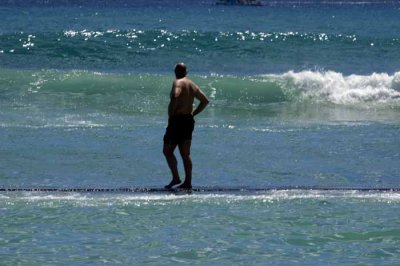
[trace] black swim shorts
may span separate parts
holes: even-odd
[[[168,127],[166,128],[166,132],[164,136],[164,144],[176,145],[181,143],[192,139],[192,134],[194,127],[195,122],[191,114],[183,115],[176,115],[169,118],[168,123]]]

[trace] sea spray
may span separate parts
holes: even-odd
[[[335,104],[345,104],[349,105],[362,103],[367,104],[393,104],[398,105],[400,102],[400,72],[397,72],[392,75],[385,73],[374,73],[366,76],[358,75],[352,75],[346,76],[341,73],[330,71],[323,72],[309,71],[296,72],[290,71],[281,75],[265,75],[265,77],[274,78],[288,94],[291,94],[293,100],[309,100],[319,102],[329,102]]]

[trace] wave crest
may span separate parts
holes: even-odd
[[[352,75],[346,76],[341,73],[330,71],[323,72],[315,71],[308,71],[296,72],[290,71],[281,75],[264,75],[269,79],[274,79],[282,88],[287,96],[292,100],[310,100],[318,102],[327,102],[335,104],[382,103],[400,103],[400,72],[397,72],[392,75],[385,73],[374,73],[370,75]]]

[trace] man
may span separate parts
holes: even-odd
[[[185,173],[185,181],[177,188],[184,189],[192,189],[192,163],[190,155],[191,140],[195,122],[193,117],[202,112],[209,102],[206,96],[194,82],[187,78],[187,70],[185,64],[180,63],[175,66],[175,74],[176,78],[173,83],[170,95],[170,102],[168,108],[168,126],[164,138],[164,144],[163,151],[172,174],[172,181],[164,187],[167,189],[171,189],[172,187],[181,183],[177,165],[177,160],[174,154],[174,150],[178,146],[183,161]],[[197,98],[200,102],[193,112],[193,109],[194,98]]]

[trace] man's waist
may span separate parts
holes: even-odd
[[[170,118],[181,117],[193,117],[192,113],[178,113],[171,115]]]
[[[193,115],[190,113],[186,114],[180,113],[179,114],[175,114],[170,116],[169,118],[170,122],[172,120],[176,121],[177,120],[193,120]]]

